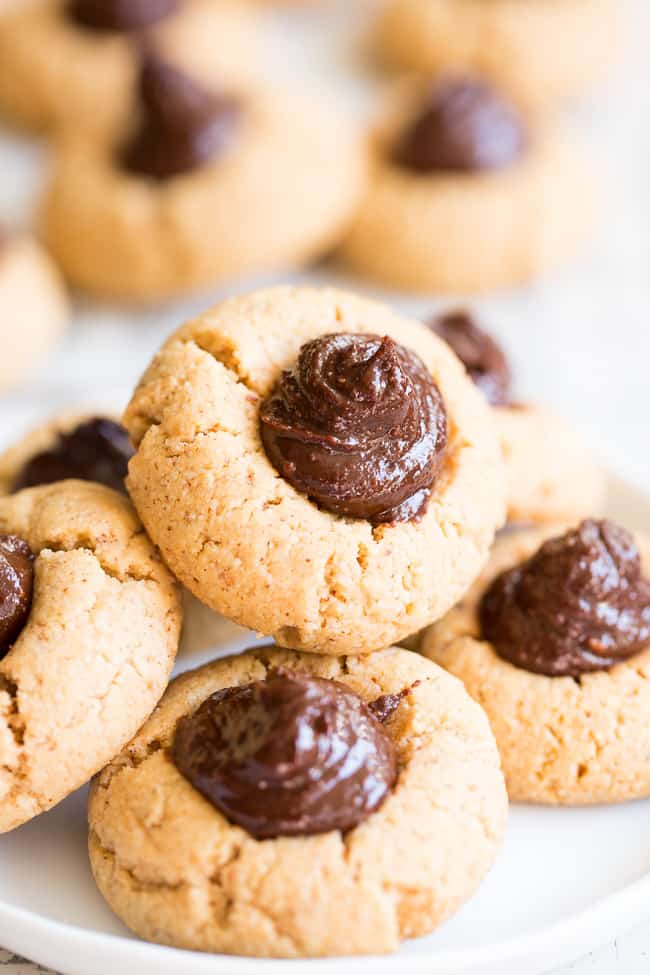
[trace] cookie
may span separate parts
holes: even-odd
[[[126,431],[114,417],[75,411],[70,411],[56,416],[32,429],[16,443],[0,454],[0,495],[11,494],[23,489],[69,479],[75,479],[99,483],[123,492],[128,462],[133,452]]]
[[[504,515],[503,467],[487,407],[448,348],[418,323],[401,318],[380,304],[332,289],[278,287],[227,300],[177,331],[164,345],[141,380],[123,418],[137,452],[129,464],[128,490],[144,523],[174,573],[198,599],[237,622],[295,648],[335,654],[379,650],[440,616],[460,597],[485,562],[495,532]],[[305,388],[312,386],[317,416],[298,418],[293,461],[285,463],[281,455],[292,435],[275,437],[284,422],[273,423],[274,392],[282,393],[283,370],[299,369],[313,352],[314,368]],[[330,369],[338,373],[334,387],[327,389]],[[363,357],[372,359],[364,378]],[[397,514],[389,505],[402,501]],[[311,450],[316,464],[309,473]],[[311,483],[298,483],[303,473]]]
[[[650,775],[646,759],[650,745],[647,716],[650,705],[650,583],[639,580],[635,541],[611,523],[586,522],[540,551],[540,545],[557,535],[557,529],[525,530],[499,538],[486,572],[459,605],[423,635],[422,652],[461,679],[472,697],[485,708],[499,747],[511,800],[552,804],[580,804],[622,801],[650,795]],[[650,574],[650,545],[647,539],[637,538],[644,573]],[[501,573],[523,566],[514,576]]]
[[[427,934],[455,912],[474,891],[493,862],[506,822],[506,800],[497,754],[485,717],[454,679],[415,654],[391,648],[361,659],[321,657],[269,647],[211,663],[174,681],[154,714],[136,737],[93,782],[89,804],[89,851],[94,878],[113,911],[137,934],[149,940],[190,949],[268,957],[307,957],[390,952],[405,938]],[[269,787],[262,803],[257,788],[242,787],[236,760],[225,771],[235,802],[219,794],[223,776],[195,766],[194,736],[209,711],[227,738],[233,695],[250,719],[272,697],[275,717],[268,746],[258,753]],[[292,745],[301,729],[318,737],[318,753],[329,764],[321,777],[308,781],[316,752]],[[363,730],[370,742],[359,756],[355,728]],[[244,747],[254,763],[255,732]],[[287,700],[295,705],[296,722],[287,721]],[[336,733],[346,763],[328,739]],[[278,765],[287,751],[292,753],[287,766]],[[312,699],[311,717],[303,708]]]
[[[435,316],[428,323],[429,327],[448,343],[464,364],[470,377],[491,405],[505,463],[507,492],[508,519],[513,522],[569,523],[589,514],[598,514],[604,509],[606,489],[605,477],[576,433],[565,420],[545,408],[530,404],[518,403],[513,396],[511,371],[504,352],[490,335],[479,326],[470,312],[456,308]]]
[[[308,262],[328,250],[340,237],[365,187],[366,161],[361,140],[317,101],[271,90],[231,90],[216,96],[153,55],[143,60],[140,86],[144,115],[136,127],[108,145],[78,133],[62,142],[41,216],[44,236],[68,278],[80,289],[108,297],[150,302],[203,288],[233,276]]]
[[[68,324],[69,309],[62,282],[54,265],[38,244],[27,238],[11,238],[0,231],[0,336],[6,349],[11,349],[11,354],[4,357],[0,365],[0,393],[13,389],[30,378],[41,367],[58,343]]]
[[[584,94],[604,76],[620,50],[624,17],[619,0],[492,0],[487,4],[481,0],[390,0],[382,10],[373,33],[372,45],[379,58],[390,67],[427,74],[452,71],[477,72],[520,95],[525,100],[545,107]]]
[[[181,619],[177,587],[146,537],[127,500],[104,486],[69,481],[0,498],[0,832],[9,831],[48,809],[83,784],[121,749],[150,713],[164,691],[175,658]]]
[[[477,292],[526,283],[572,260],[590,239],[594,227],[597,195],[591,170],[581,150],[561,127],[540,119],[481,80],[457,77],[412,83],[398,92],[383,124],[373,140],[374,167],[367,192],[339,252],[340,261],[351,270],[385,285],[414,291]]]
[[[508,506],[508,519],[512,522],[564,523],[573,521],[590,514],[599,514],[604,510],[606,495],[606,480],[603,470],[599,468],[579,435],[564,419],[546,408],[533,405],[515,405],[495,408],[494,417],[505,463]]]
[[[0,114],[18,124],[37,129],[74,127],[83,133],[111,131],[124,124],[135,101],[138,38],[142,36],[172,62],[209,86],[249,79],[252,65],[258,63],[256,15],[248,5],[232,0],[135,0],[131,3],[90,0],[43,0],[21,4],[0,16]]]

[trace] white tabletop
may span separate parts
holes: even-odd
[[[502,339],[512,359],[519,397],[546,402],[568,416],[608,466],[650,490],[650,421],[650,116],[650,0],[633,0],[632,15],[635,25],[630,53],[619,76],[592,106],[575,119],[608,172],[607,222],[592,252],[578,264],[552,280],[517,293],[491,297],[476,303],[495,334]],[[73,331],[35,385],[4,402],[0,414],[0,441],[13,438],[31,421],[61,405],[100,399],[117,409],[163,336],[193,310],[209,304],[230,288],[177,308],[138,316],[126,309],[78,307]],[[27,225],[45,161],[41,151],[0,131],[0,218]],[[331,40],[343,37],[348,0],[338,0],[340,16],[328,40],[306,58],[302,32],[315,29],[309,19],[323,16],[321,11],[300,15],[287,11],[273,30],[282,70],[315,70],[336,70],[347,55]],[[650,955],[650,924],[620,937],[613,944],[561,970],[564,975],[646,974]],[[33,975],[46,970],[0,950],[0,967],[9,975]],[[407,311],[422,315],[430,312],[435,302],[388,296]],[[294,16],[303,17],[303,27],[286,29]],[[360,105],[367,94],[365,82],[359,81]],[[309,276],[319,281],[333,276],[326,271]],[[243,291],[250,282],[236,286]]]

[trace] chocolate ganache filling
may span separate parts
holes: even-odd
[[[639,553],[631,534],[611,521],[584,520],[577,528],[544,543],[530,559],[498,576],[484,595],[480,608],[481,634],[503,658],[526,670],[551,676],[577,676],[591,671],[606,670],[644,649],[650,642],[650,582],[642,577]]]
[[[140,30],[148,27],[176,12],[180,5],[179,0],[70,0],[67,8],[68,16],[80,26],[94,30],[124,32]]]
[[[436,316],[428,323],[431,330],[448,344],[464,365],[470,377],[492,406],[504,406],[510,404],[511,371],[505,356],[499,345],[483,330],[477,325],[473,317],[469,312],[459,309]]]
[[[367,519],[374,524],[412,520],[423,514],[444,458],[447,441],[447,416],[441,394],[419,357],[387,337],[364,334],[335,333],[323,336],[302,346],[295,368],[284,372],[276,389],[260,407],[261,436],[269,459],[288,482],[326,509],[340,515]]]
[[[17,476],[12,487],[13,491],[72,478],[100,483],[117,490],[124,491],[124,480],[127,474],[129,460],[134,453],[126,430],[122,426],[107,418],[97,417],[84,422],[69,432],[59,434],[56,443],[50,448],[34,455],[29,459]]]
[[[140,77],[141,116],[137,130],[122,151],[122,163],[129,172],[157,180],[165,180],[194,170],[220,157],[232,143],[241,115],[241,105],[233,97],[208,91],[181,71],[150,52],[144,55]]]
[[[17,536],[8,534],[0,534],[0,659],[4,657],[15,641],[26,622],[30,610],[33,590],[34,556],[26,542]]]
[[[524,123],[516,109],[484,82],[466,79],[446,79],[434,83],[430,89],[419,114],[406,128],[398,139],[393,150],[393,161],[400,166],[422,173],[438,171],[477,171],[505,167],[520,157],[527,145],[527,135]]]
[[[193,714],[179,720],[171,752],[174,763],[186,779],[230,821],[244,828],[257,839],[316,834],[333,830],[350,831],[379,807],[395,785],[398,770],[393,745],[378,719],[355,692],[338,682],[279,669],[269,672],[268,679],[215,692]]]

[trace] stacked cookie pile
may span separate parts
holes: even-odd
[[[469,312],[454,309],[420,323],[346,291],[281,286],[225,301],[175,331],[150,362],[121,418],[80,413],[58,416],[0,455],[0,833],[18,828],[91,780],[88,852],[98,888],[115,913],[142,938],[177,947],[265,957],[306,957],[387,952],[438,927],[475,892],[497,855],[506,830],[507,800],[555,804],[618,801],[649,795],[650,584],[644,576],[649,544],[604,519],[604,479],[570,427],[543,407],[516,400],[507,357]],[[18,384],[63,333],[69,309],[62,281],[99,298],[158,303],[254,271],[301,266],[328,254],[356,273],[412,291],[479,291],[529,280],[574,256],[592,232],[595,196],[588,164],[551,111],[593,81],[614,51],[612,0],[389,0],[373,31],[374,48],[384,62],[417,73],[397,87],[369,141],[314,100],[271,87],[257,74],[259,10],[236,0],[43,0],[0,14],[0,109],[4,116],[53,135],[55,154],[39,220],[46,247],[7,235],[0,238],[0,329],[19,312],[23,340],[0,368],[0,389]],[[215,648],[224,618],[250,631],[250,648],[171,679],[186,606],[186,648],[200,611],[202,647]]]
[[[144,374],[123,417],[133,447],[119,425],[108,419],[68,417],[7,452],[0,463],[0,574],[2,659],[0,663],[0,825],[10,830],[50,807],[97,772],[89,800],[89,852],[96,884],[117,915],[144,939],[205,951],[285,957],[384,952],[436,928],[472,894],[494,861],[506,826],[506,784],[511,799],[552,803],[603,802],[650,794],[646,765],[628,761],[650,745],[645,715],[650,655],[650,593],[635,541],[622,527],[588,518],[603,500],[599,474],[573,457],[582,492],[568,479],[545,480],[547,457],[537,457],[537,474],[521,480],[512,472],[536,464],[519,457],[510,422],[556,433],[535,407],[511,404],[506,357],[466,312],[449,313],[425,324],[398,317],[388,307],[340,291],[279,287],[224,302],[172,334]],[[178,645],[181,613],[176,581],[213,611],[274,640],[183,674],[164,691]],[[512,527],[492,545],[507,508],[519,519],[549,522],[546,528]],[[123,477],[143,528],[122,492]],[[422,653],[394,646],[409,639]]]

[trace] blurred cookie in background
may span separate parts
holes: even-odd
[[[234,0],[44,0],[19,4],[0,16],[0,115],[24,127],[41,130],[70,125],[83,131],[113,129],[127,118],[133,107],[138,71],[138,45],[154,43],[167,59],[207,85],[239,82],[255,73],[259,58],[257,39],[258,14],[247,3]]]
[[[57,344],[68,324],[69,310],[64,288],[57,269],[45,251],[33,240],[24,236],[13,236],[0,229],[0,335],[6,354],[0,361],[0,394],[16,388],[37,372]]]
[[[491,336],[481,328],[471,313],[463,309],[454,309],[433,317],[428,324],[433,331],[447,342],[464,364],[470,377],[485,396],[491,407],[505,463],[508,518],[509,522],[559,523],[601,513],[604,507],[606,490],[605,477],[579,436],[564,418],[539,405],[518,402],[513,399],[511,370],[504,352]]]
[[[231,86],[218,93],[207,90],[151,51],[142,58],[139,85],[140,109],[115,139],[97,140],[82,132],[68,133],[59,145],[42,215],[43,234],[67,277],[78,288],[100,296],[152,303],[192,291],[241,274],[303,264],[329,250],[343,235],[366,186],[366,159],[364,141],[318,101],[268,89]]]
[[[526,283],[573,259],[588,241],[594,229],[597,193],[588,160],[566,131],[543,121],[507,93],[476,77],[448,76],[400,85],[373,140],[374,168],[367,193],[340,251],[341,261],[352,270],[382,284],[413,291],[478,292]]]
[[[375,55],[388,67],[428,74],[447,70],[476,72],[519,93],[522,98],[538,105],[549,105],[583,95],[604,77],[623,47],[625,3],[620,0],[484,0],[389,0],[376,22],[371,41]]]

